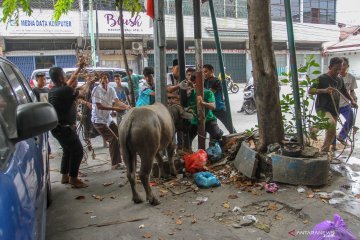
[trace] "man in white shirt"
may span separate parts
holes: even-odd
[[[120,164],[122,162],[120,153],[120,149],[118,139],[118,128],[116,124],[112,121],[111,111],[115,111],[120,112],[130,108],[131,107],[123,103],[118,99],[114,88],[108,85],[109,82],[107,73],[103,73],[100,77],[100,85],[95,87],[92,92],[92,116],[91,120],[95,128],[104,139],[110,144],[109,149],[111,160],[112,165],[112,169],[118,169],[124,168],[124,165]]]
[[[336,138],[336,139],[344,145],[346,145],[346,139],[350,130],[352,127],[354,123],[354,114],[350,104],[349,105],[349,100],[345,99],[342,97],[340,97],[339,104],[339,114],[341,114],[345,119],[345,121],[341,130]],[[354,90],[357,88],[357,85],[355,77],[352,74],[348,73],[349,63],[349,59],[344,57],[343,59],[343,63],[342,68],[340,74],[344,82],[346,89],[349,93],[352,98],[356,101],[357,99],[356,95]],[[336,140],[334,140],[333,144],[333,148],[336,148]]]

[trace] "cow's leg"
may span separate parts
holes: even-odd
[[[159,169],[159,175],[158,177],[166,178],[165,179],[169,177],[167,173],[165,173],[163,161],[163,157],[161,156],[160,151],[156,154],[156,157]]]
[[[127,168],[127,176],[131,186],[133,198],[132,199],[136,204],[141,203],[143,202],[142,198],[139,195],[136,189],[136,153],[132,153],[134,154],[131,154],[131,157],[123,159]]]
[[[146,198],[149,202],[150,204],[155,206],[156,205],[160,204],[160,202],[153,194],[151,188],[149,184],[150,173],[152,169],[152,165],[155,157],[155,154],[143,154],[139,153],[139,154],[141,158],[141,165],[140,172],[139,176],[145,190],[146,194]]]
[[[168,160],[170,171],[171,175],[175,176],[177,175],[176,168],[175,168],[173,156],[174,156],[175,146],[172,142],[167,148]]]

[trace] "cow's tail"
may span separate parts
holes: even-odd
[[[121,153],[123,160],[127,166],[127,167],[130,173],[131,172],[133,171],[132,167],[133,165],[131,162],[133,157],[130,150],[131,138],[131,130],[133,119],[131,114],[124,122],[121,126],[122,130],[120,135],[119,137],[121,149]]]

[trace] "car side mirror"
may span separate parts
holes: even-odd
[[[51,130],[56,127],[58,123],[58,119],[57,114],[55,110],[51,104],[42,102],[32,103],[22,104],[17,107],[17,114],[16,118],[17,126],[17,133],[18,137],[14,140],[18,142],[19,141],[33,137],[45,132]]]

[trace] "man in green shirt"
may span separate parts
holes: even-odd
[[[191,119],[189,131],[190,144],[197,135],[198,122],[197,109],[197,102],[205,108],[205,129],[207,133],[209,133],[211,140],[220,140],[224,132],[218,127],[217,120],[213,112],[216,108],[215,103],[215,98],[214,93],[210,90],[204,89],[204,98],[200,97],[202,96],[197,97],[195,87],[195,73],[193,73],[191,77],[192,84],[194,85],[194,89],[192,89],[189,97],[188,98],[188,106],[191,107],[194,113],[194,117]]]
[[[135,100],[136,102],[139,96],[139,83],[141,79],[144,79],[144,75],[140,75],[136,74],[133,73],[133,69],[130,68],[129,71],[130,76],[131,74],[131,78],[133,86],[135,98]],[[122,78],[123,82],[128,82],[128,76],[126,76]]]

